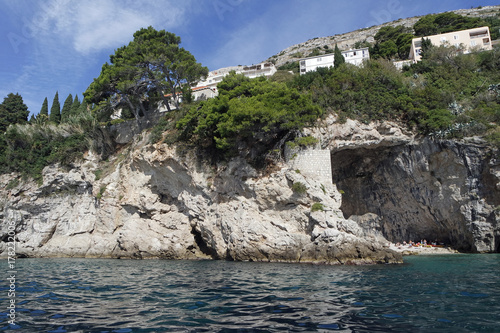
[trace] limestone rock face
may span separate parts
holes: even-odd
[[[500,252],[500,224],[498,218],[498,208],[500,204],[500,187],[499,162],[496,157],[498,153],[476,139],[465,141],[436,140],[429,138],[417,139],[390,123],[378,123],[356,126],[354,122],[348,122],[340,134],[336,124],[311,131],[323,141],[323,148],[330,148],[332,153],[332,167],[333,181],[343,193],[341,209],[346,217],[357,221],[360,225],[369,226],[373,232],[395,242],[428,240],[445,243],[463,251],[480,252]]]
[[[256,261],[329,263],[334,264],[401,263],[401,255],[382,247],[385,240],[364,231],[355,221],[344,219],[341,210],[341,196],[333,184],[320,182],[288,168],[286,164],[268,175],[261,175],[242,159],[237,158],[216,167],[206,166],[194,156],[179,157],[174,149],[164,145],[140,145],[134,147],[116,156],[106,164],[99,164],[91,157],[68,172],[54,166],[44,169],[44,184],[23,183],[12,188],[7,186],[16,175],[3,175],[0,179],[3,223],[0,232],[4,240],[9,222],[16,225],[17,255],[31,257],[49,257],[54,256],[87,257],[193,259],[207,258]],[[298,193],[291,188],[299,183],[306,189]],[[321,203],[321,209],[312,212],[313,203]],[[6,242],[1,242],[0,250],[5,256]]]
[[[361,124],[352,120],[340,125],[332,115],[319,126],[305,131],[319,139],[318,148],[329,149],[332,155],[319,154],[331,165],[333,182],[296,168],[292,162],[282,163],[267,172],[256,170],[240,157],[212,167],[189,151],[180,157],[175,148],[164,144],[148,145],[145,139],[135,142],[104,163],[91,155],[68,171],[56,166],[47,167],[43,174],[43,185],[20,181],[15,174],[0,176],[0,238],[0,256],[7,256],[8,226],[16,225],[17,255],[31,257],[79,257],[207,259],[344,264],[387,263],[401,262],[401,256],[386,247],[388,241],[402,241],[439,240],[462,250],[476,252],[498,252],[500,247],[500,167],[496,152],[477,141],[465,142],[418,139],[393,123]]]

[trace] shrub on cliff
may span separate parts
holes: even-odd
[[[230,73],[218,86],[219,96],[191,108],[188,112],[177,124],[177,128],[183,131],[183,137],[205,147],[211,147],[224,152],[233,152],[241,142],[248,147],[258,143],[264,149],[278,141],[291,131],[300,129],[305,126],[314,122],[322,113],[321,108],[313,103],[310,95],[306,93],[300,93],[297,89],[289,87],[284,83],[270,81],[264,78],[249,79],[240,74]]]
[[[65,124],[58,125],[50,122],[36,124],[16,125],[10,126],[4,134],[0,136],[0,173],[17,172],[41,182],[41,174],[44,167],[50,164],[58,163],[64,166],[69,166],[75,161],[82,157],[83,153],[91,149],[97,151],[102,150],[104,145],[97,123],[90,113],[74,116],[70,116]]]
[[[500,61],[500,49],[469,54],[459,54],[454,47],[434,47],[429,50],[425,58],[402,73],[386,60],[369,60],[362,68],[347,64],[335,70],[323,68],[295,77],[289,86],[312,94],[313,101],[325,110],[337,113],[341,121],[350,118],[367,122],[375,120],[388,120],[397,121],[424,134],[455,128],[460,129],[449,132],[456,136],[481,134],[500,120],[500,96],[498,86],[500,79],[498,68]]]
[[[3,133],[10,124],[26,123],[29,114],[28,107],[24,104],[22,96],[18,94],[9,93],[8,95],[0,105],[0,133]]]
[[[390,62],[383,60],[368,61],[363,68],[347,64],[336,69],[325,69],[298,77],[292,85],[312,93],[314,101],[320,105],[323,109],[335,111],[343,118],[359,119],[363,121],[390,119],[408,121],[414,121],[413,117],[420,113],[412,102],[409,87],[405,84],[403,76],[394,67]]]

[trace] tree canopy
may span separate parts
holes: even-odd
[[[39,115],[39,117],[41,116],[45,118],[45,120],[49,118],[48,100],[46,96],[45,98],[41,108]]]
[[[345,63],[345,59],[337,45],[338,44],[335,44],[334,53],[334,68],[337,68],[344,63]]]
[[[420,37],[456,31],[469,29],[486,25],[486,22],[476,17],[468,17],[453,13],[454,12],[446,12],[446,13],[426,15],[417,21],[414,26],[415,36]]]
[[[401,59],[407,59],[411,46],[411,42],[414,37],[410,32],[410,30],[402,25],[396,26],[386,26],[381,28],[374,37],[376,42],[374,46],[370,50],[371,57],[375,59],[380,58],[390,59],[396,56]]]
[[[121,107],[128,108],[136,118],[157,108],[160,101],[170,110],[169,102],[171,97],[178,105],[178,95],[182,90],[182,86],[192,84],[200,78],[208,74],[208,69],[200,64],[190,52],[179,46],[181,39],[174,34],[163,30],[157,31],[152,26],[138,30],[134,35],[134,39],[127,45],[116,50],[114,55],[110,55],[110,62],[103,65],[100,75],[93,81],[84,94],[86,101],[90,104],[98,105],[98,110]]]
[[[61,115],[60,110],[61,109],[59,99],[58,92],[56,92],[53,101],[50,111],[49,120],[52,122],[57,124],[60,123],[61,119]]]
[[[300,129],[307,124],[313,122],[320,116],[322,111],[318,106],[313,104],[309,94],[302,94],[296,89],[279,82],[272,82],[264,78],[250,79],[241,74],[237,74],[233,72],[224,78],[218,86],[219,97],[202,102],[201,106],[195,106],[190,109],[184,118],[177,123],[177,128],[182,130],[185,136],[192,138],[199,146],[212,147],[222,151],[229,151],[235,148],[236,144],[244,142],[248,145],[260,140],[261,148],[266,148],[273,142],[278,142],[279,138],[294,130]]]
[[[72,94],[69,94],[64,103],[61,112],[61,122],[66,122],[68,119],[71,113],[72,103],[73,105],[73,99]]]
[[[18,124],[26,123],[28,119],[29,114],[28,107],[24,103],[21,95],[17,94],[9,93],[8,95],[0,105],[0,132],[3,133],[10,124]]]

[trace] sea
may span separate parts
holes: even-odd
[[[500,332],[500,254],[455,254],[439,256],[408,256],[402,265],[336,266],[304,264],[213,261],[129,260],[107,259],[16,259],[14,274],[9,268],[6,260],[0,261],[0,271],[4,267],[4,278],[0,284],[0,331],[19,332],[117,332],[286,332]]]

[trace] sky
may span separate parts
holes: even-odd
[[[344,33],[398,19],[459,9],[500,4],[498,0],[440,0],[421,0],[417,1],[397,0],[354,0],[348,1],[324,0],[0,0],[0,101],[10,93],[19,93],[32,114],[39,113],[44,99],[48,97],[49,109],[57,90],[61,105],[70,93],[82,99],[82,95],[94,78],[98,77],[102,66],[118,48],[129,43],[133,38],[133,33],[141,28],[151,26],[158,30],[167,30],[181,37],[181,46],[192,53],[199,62],[211,70],[234,65],[251,65],[261,62],[288,47],[315,38]]]

